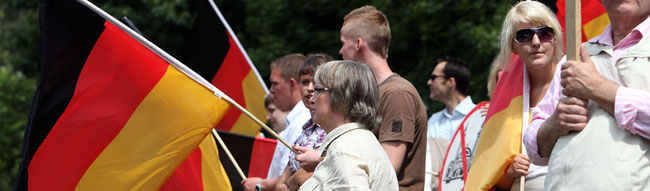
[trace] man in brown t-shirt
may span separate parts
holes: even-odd
[[[345,16],[343,25],[341,29],[341,40],[343,44],[339,52],[345,60],[354,60],[367,64],[373,72],[379,86],[380,106],[380,113],[383,119],[382,124],[373,131],[389,158],[396,172],[400,190],[424,190],[427,117],[423,102],[412,84],[397,74],[393,73],[387,63],[387,56],[391,35],[389,24],[385,15],[374,7],[370,6],[363,6],[352,11]]]

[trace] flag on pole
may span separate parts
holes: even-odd
[[[581,0],[582,34],[582,43],[601,34],[608,25],[610,21],[601,0]],[[556,13],[557,18],[562,28],[562,33],[566,33],[565,28],[565,21],[566,15],[565,0],[551,0],[549,1],[541,1],[545,4],[553,9]]]
[[[40,0],[39,5],[41,40],[41,75],[24,138],[23,159],[19,172],[16,190],[93,190],[99,188],[110,190],[158,190],[178,167],[201,143],[223,116],[230,104],[214,94],[222,95],[219,90],[163,51],[100,9],[85,0],[74,1],[70,0],[58,1]],[[222,182],[221,186],[227,185],[228,177],[216,177],[212,181]],[[206,161],[215,168],[220,168],[218,161]],[[225,191],[231,188],[218,188]]]
[[[232,30],[215,4],[212,0],[202,0],[200,7],[190,34],[186,40],[186,44],[181,61],[198,73],[204,78],[208,80],[235,101],[259,119],[265,122],[266,110],[263,103],[266,94],[268,94],[268,89]],[[217,130],[225,131],[252,136],[257,136],[262,128],[236,108],[228,111],[224,117],[216,127]]]
[[[483,128],[481,132],[468,175],[464,190],[470,190],[475,191],[491,189],[505,174],[507,167],[512,161],[514,155],[521,153],[522,135],[523,130],[528,122],[527,118],[528,114],[528,91],[526,87],[528,82],[525,78],[525,70],[523,62],[514,53],[509,62],[504,69],[500,79],[498,81],[486,118]]]
[[[216,143],[212,135],[208,135],[201,143],[198,148],[194,150],[161,187],[160,190],[168,190],[172,191],[185,190],[230,190],[231,185],[239,185],[239,181],[237,184],[233,184],[223,167],[223,163],[221,161],[230,161],[226,156],[220,161],[220,156],[224,156],[225,154],[219,155]],[[233,177],[238,177],[235,173]]]
[[[218,131],[220,136],[232,153],[233,156],[247,177],[257,177],[266,178],[274,154],[275,148],[277,144],[277,140],[265,138],[248,136],[222,131]],[[221,160],[223,163],[224,168],[230,178],[230,182],[234,190],[244,190],[239,183],[242,181],[232,163],[225,155],[220,155]],[[222,148],[219,144],[219,152],[224,153]]]

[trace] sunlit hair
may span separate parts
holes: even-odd
[[[285,56],[278,58],[275,60],[271,62],[271,70],[275,69],[279,70],[281,78],[285,80],[285,81],[289,81],[292,78],[296,80],[296,82],[299,78],[298,74],[299,72],[300,67],[301,68],[305,61],[305,56],[301,54],[297,53],[286,55]]]
[[[367,44],[370,50],[378,54],[383,58],[387,58],[391,37],[391,32],[388,19],[384,13],[378,10],[373,6],[367,5],[353,10],[345,16],[341,31],[341,35],[345,38],[350,39],[355,39],[360,38],[367,42]]]
[[[313,54],[310,54],[306,55],[306,59],[305,62],[299,71],[299,76],[306,75],[311,75],[313,76],[315,72],[317,66],[328,62],[334,60],[330,55],[322,53],[317,53]]]
[[[329,62],[318,67],[314,79],[316,85],[329,88],[330,104],[332,111],[344,115],[349,121],[364,124],[370,130],[374,129],[381,121],[381,117],[378,114],[379,99],[378,96],[378,87],[372,72],[367,65],[352,61],[347,60],[343,61],[335,61]]]
[[[497,62],[503,68],[510,58],[510,54],[512,50],[512,43],[515,43],[514,38],[516,31],[516,26],[523,23],[544,25],[552,28],[555,34],[554,39],[554,50],[552,58],[552,64],[557,64],[563,55],[563,40],[561,31],[561,27],[555,15],[548,7],[541,3],[536,1],[521,1],[512,7],[508,12],[504,20],[502,27],[499,42],[500,40],[500,51],[497,57]]]
[[[503,70],[503,65],[498,63],[499,58],[495,58],[491,65],[490,70],[490,72],[488,76],[487,86],[488,96],[491,99],[495,90],[498,79],[498,73]]]

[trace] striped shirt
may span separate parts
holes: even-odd
[[[616,92],[614,114],[619,127],[633,134],[639,135],[650,140],[650,100],[650,93],[640,90],[620,86]],[[541,165],[548,165],[548,157],[543,158],[538,154],[537,134],[540,126],[555,110],[558,102],[561,97],[561,76],[560,78],[561,67],[557,67],[554,76],[554,77],[548,90],[544,98],[533,111],[533,116],[530,124],[524,136],[524,142],[529,158],[534,164]],[[629,48],[637,44],[643,36],[647,35],[650,30],[650,19],[647,19],[636,27],[614,47],[613,43],[611,25],[606,28],[602,34],[589,41],[591,43],[597,43],[613,47],[612,64],[615,64],[617,60],[626,53]],[[566,57],[559,62],[558,66],[561,66],[566,61]]]

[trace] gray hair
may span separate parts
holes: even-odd
[[[322,65],[318,66],[315,75],[314,80],[316,84],[330,89],[330,106],[333,111],[344,115],[349,121],[364,124],[370,130],[374,129],[381,121],[381,117],[378,114],[379,101],[378,94],[378,88],[373,74],[369,68],[364,64],[353,61],[346,60],[344,61],[332,61]]]

